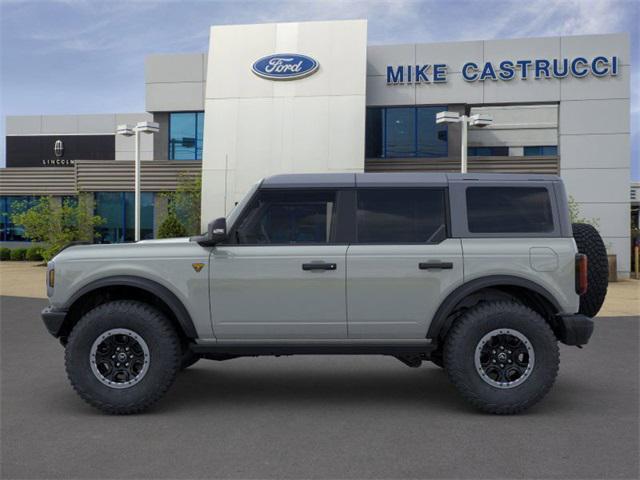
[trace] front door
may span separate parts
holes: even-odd
[[[211,310],[214,333],[218,339],[272,339],[347,338],[345,293],[347,244],[336,244],[336,192],[324,190],[273,190],[265,189],[258,192],[231,230],[229,244],[216,246],[211,252]]]
[[[357,191],[356,241],[348,248],[347,261],[348,329],[350,338],[389,339],[425,339],[431,319],[444,296],[463,281],[463,259],[460,239],[447,238],[446,190],[442,188],[393,189],[365,188]]]

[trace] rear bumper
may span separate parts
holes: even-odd
[[[558,317],[558,329],[557,333],[560,341],[567,345],[578,346],[587,344],[593,332],[594,327],[594,323],[592,319],[586,316],[579,314],[574,314],[572,315],[562,315]]]
[[[67,314],[67,310],[58,310],[48,305],[41,313],[42,318],[45,325],[50,334],[57,338],[59,337]]]

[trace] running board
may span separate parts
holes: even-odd
[[[202,355],[245,356],[313,355],[389,355],[394,356],[417,355],[428,357],[436,347],[430,340],[375,341],[356,341],[352,340],[326,341],[283,341],[279,342],[267,341],[223,341],[191,344],[190,348],[194,353]]]

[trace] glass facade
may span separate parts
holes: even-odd
[[[204,116],[204,112],[175,112],[169,114],[169,137],[168,156],[170,160],[202,160]]]
[[[24,230],[21,226],[15,225],[11,220],[11,215],[16,212],[16,208],[29,208],[35,205],[38,201],[39,197],[33,196],[0,196],[0,241],[30,241],[23,236]]]
[[[558,156],[558,150],[557,146],[525,146],[524,149],[524,156]]]
[[[483,147],[468,147],[468,156],[509,156],[509,147],[505,146],[489,147],[481,146]]]
[[[104,218],[106,222],[95,229],[100,233],[99,243],[118,243],[134,241],[134,192],[96,192],[95,197],[95,214]],[[141,192],[141,211],[140,234],[141,239],[153,239],[154,196],[154,192]]]
[[[365,149],[367,158],[405,158],[409,157],[428,158],[448,157],[447,124],[436,124],[436,114],[441,111],[447,110],[447,106],[429,106],[427,107],[368,107],[366,114],[366,128]]]

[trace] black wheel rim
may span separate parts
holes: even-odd
[[[150,359],[149,349],[143,338],[131,330],[127,329],[112,329],[103,333],[94,341],[90,353],[90,363],[92,371],[98,380],[106,386],[117,389],[128,388],[142,380],[148,371]]]
[[[531,343],[527,337],[517,330],[504,328],[494,330],[488,333],[478,342],[475,353],[475,363],[476,371],[485,382],[494,387],[504,389],[513,388],[525,382],[533,370],[535,359],[535,354]]]

